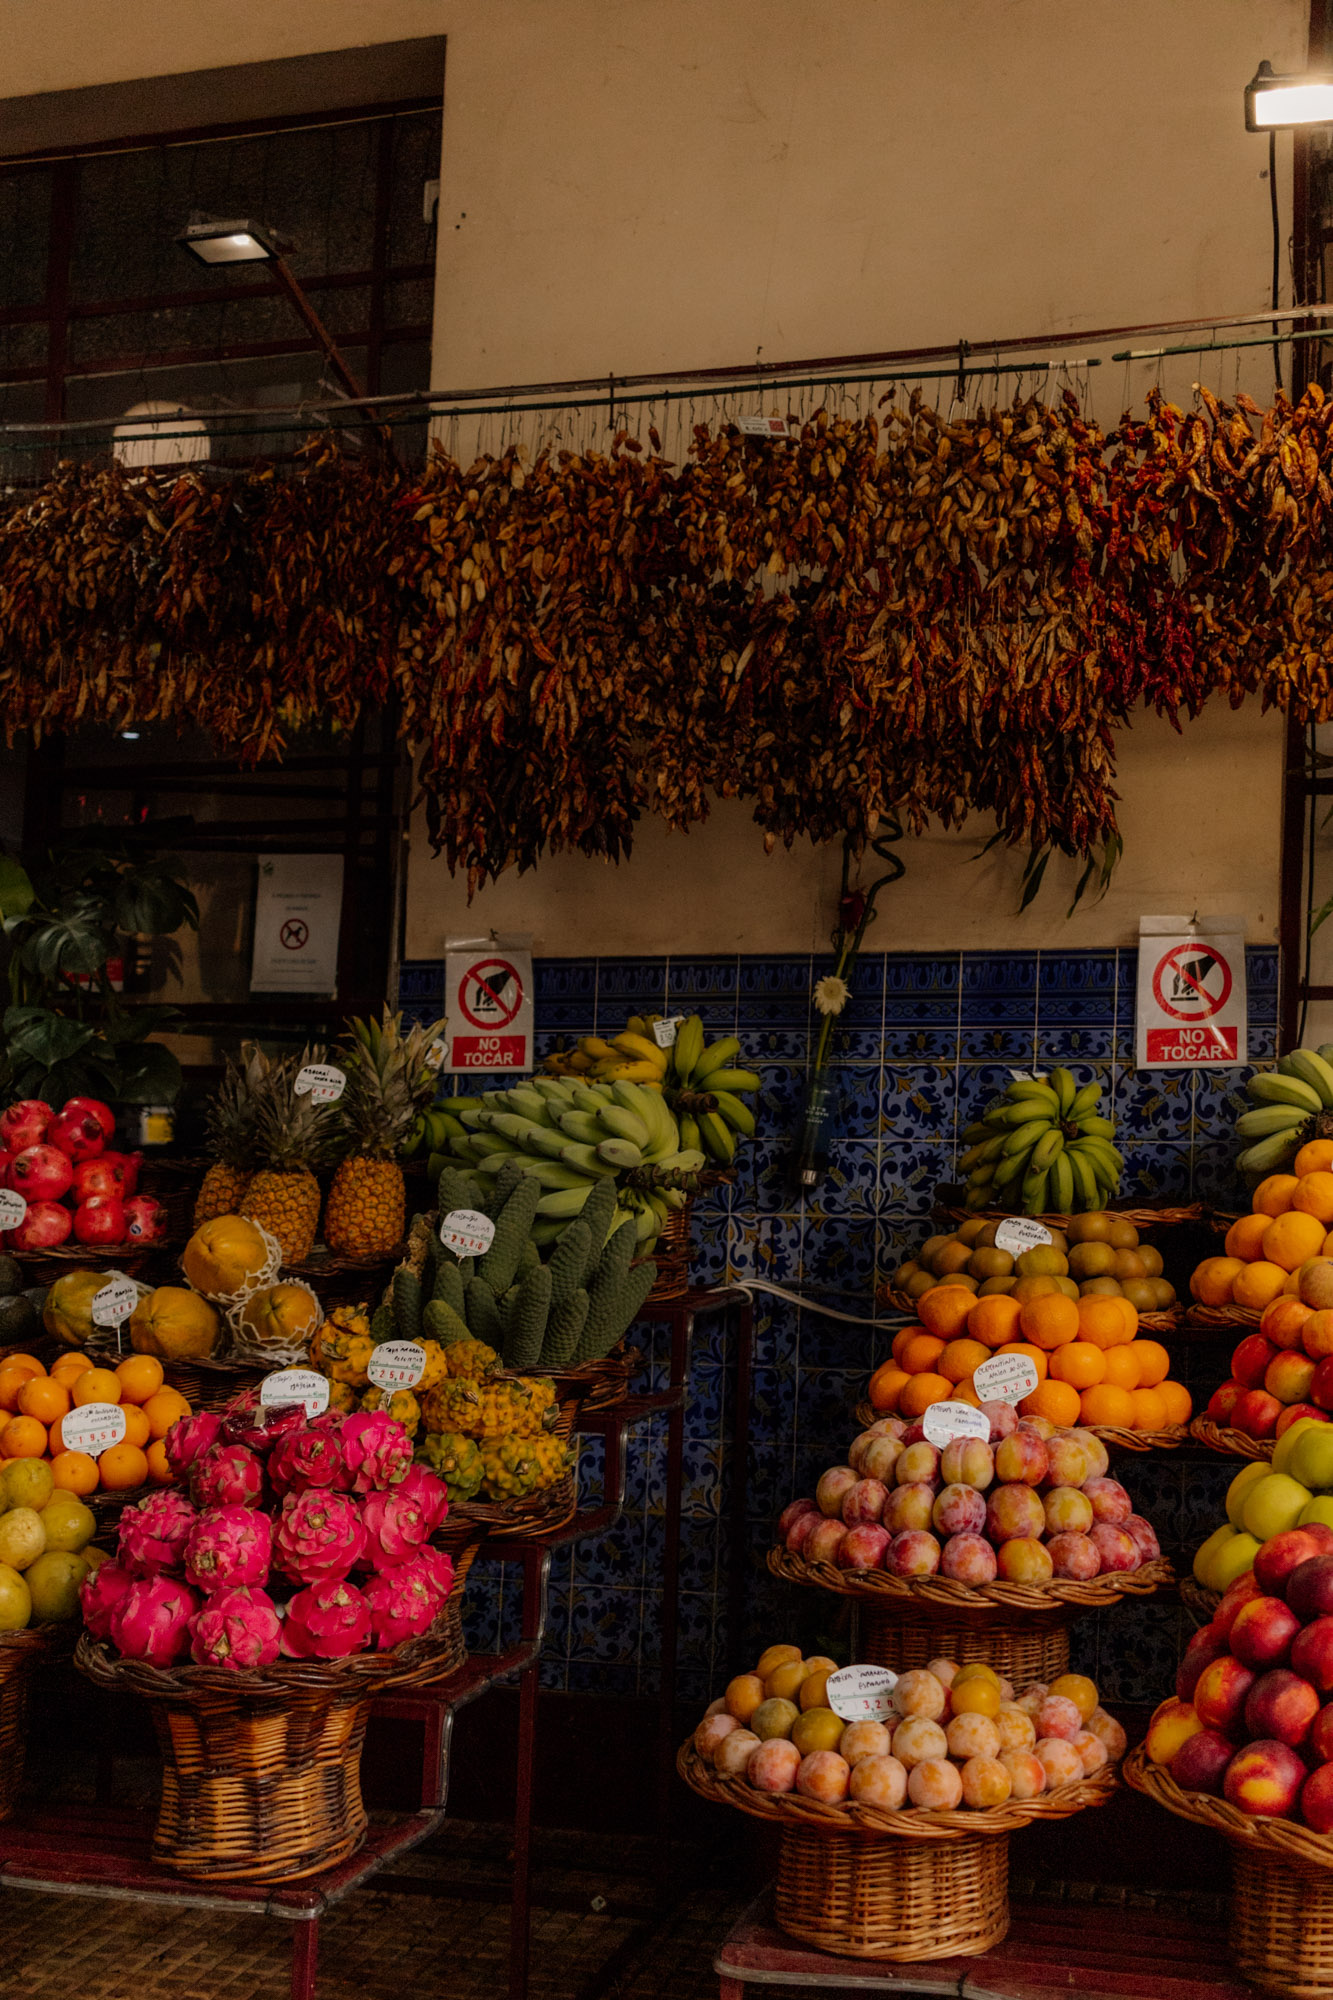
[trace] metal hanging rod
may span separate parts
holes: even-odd
[[[1311,340],[1328,340],[1331,336],[1326,328],[1307,332],[1271,333],[1257,338],[1169,347],[1149,350],[1126,350],[1115,353],[1110,357],[1112,362],[1134,362],[1186,355],[1197,355],[1260,346],[1284,345]],[[1333,311],[1333,308],[1320,308],[1324,312]]]

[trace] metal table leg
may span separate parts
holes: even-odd
[[[744,1670],[746,1664],[741,1653],[748,1566],[747,1503],[752,1371],[754,1344],[754,1310],[752,1298],[745,1296],[738,1312],[734,1366],[728,1566],[727,1639],[728,1679]]]
[[[317,1968],[319,1918],[312,1918],[295,1922],[292,1951],[291,2000],[315,2000]]]
[[[667,1469],[662,1576],[661,1655],[660,1670],[657,1821],[659,1832],[665,1832],[674,1795],[675,1715],[678,1627],[678,1598],[683,1480],[684,1399],[669,1410],[667,1428]],[[671,1370],[669,1382],[673,1389],[683,1384],[688,1376],[694,1314],[682,1308],[671,1317]]]
[[[521,1674],[512,1890],[509,1989],[510,2000],[526,2000],[530,1950],[530,1886],[531,1832],[540,1653],[534,1653],[533,1661]],[[550,1551],[536,1548],[523,1550],[523,1639],[539,1639],[544,1629],[550,1559]]]

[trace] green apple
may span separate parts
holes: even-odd
[[[1264,1461],[1252,1461],[1243,1466],[1231,1482],[1227,1492],[1225,1506],[1227,1517],[1233,1529],[1239,1532],[1244,1527],[1243,1514],[1244,1499],[1251,1485],[1258,1479],[1266,1476],[1272,1468]]]
[[[1289,1473],[1314,1489],[1333,1485],[1333,1478],[1326,1479],[1315,1477],[1299,1469],[1292,1461],[1296,1446],[1302,1436],[1312,1430],[1324,1433],[1328,1439],[1329,1467],[1333,1470],[1333,1427],[1314,1418],[1300,1418],[1275,1441],[1271,1461],[1271,1470]]]
[[[1307,1420],[1297,1422],[1280,1442],[1285,1444],[1288,1437],[1301,1433],[1287,1458],[1286,1464],[1281,1468],[1313,1490],[1326,1491],[1333,1489],[1333,1425]]]
[[[1237,1531],[1228,1523],[1215,1530],[1195,1553],[1192,1568],[1193,1578],[1202,1588],[1213,1588],[1210,1578],[1212,1565],[1229,1543],[1237,1538]]]
[[[1261,1543],[1248,1533],[1241,1533],[1232,1537],[1211,1563],[1206,1586],[1222,1594],[1237,1578],[1251,1570]]]
[[[1242,1510],[1244,1530],[1263,1542],[1295,1526],[1302,1510],[1312,1497],[1310,1490],[1289,1475],[1269,1471],[1251,1485],[1244,1496]]]
[[[1323,1525],[1333,1530],[1333,1494],[1316,1494],[1302,1511],[1298,1521],[1298,1526]]]

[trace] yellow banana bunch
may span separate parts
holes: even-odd
[[[588,1076],[599,1082],[628,1081],[662,1093],[675,1112],[684,1150],[701,1152],[719,1165],[731,1165],[738,1141],[755,1134],[755,1116],[743,1099],[760,1088],[761,1079],[755,1071],[734,1066],[742,1048],[736,1036],[724,1036],[706,1047],[703,1023],[698,1013],[677,1021],[674,1038],[662,1047],[654,1032],[661,1015],[630,1015],[624,1030],[610,1039],[584,1035],[571,1050],[561,1050],[546,1058],[544,1069],[552,1076],[570,1078]]]

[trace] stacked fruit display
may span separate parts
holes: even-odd
[[[1321,1532],[1333,1527],[1333,1431],[1322,1424],[1298,1418],[1275,1443],[1272,1461],[1253,1461],[1242,1467],[1230,1484],[1225,1501],[1226,1521],[1204,1542],[1193,1558],[1194,1579],[1205,1589],[1221,1592],[1254,1567],[1262,1547],[1278,1536],[1297,1528]]]
[[[1251,1213],[1234,1221],[1226,1235],[1223,1255],[1203,1259],[1191,1278],[1190,1293],[1199,1304],[1211,1308],[1237,1306],[1258,1313],[1283,1295],[1295,1295],[1314,1307],[1333,1306],[1333,1141],[1317,1140],[1303,1147],[1296,1160],[1299,1173],[1269,1175],[1253,1191]]]
[[[1231,1357],[1231,1376],[1212,1394],[1204,1414],[1216,1425],[1240,1431],[1255,1441],[1281,1437],[1300,1420],[1325,1423],[1333,1411],[1333,1308],[1317,1309],[1298,1296],[1283,1294],[1265,1308],[1257,1331],[1240,1340]],[[1325,1265],[1330,1283],[1312,1288],[1333,1300],[1333,1264]]]
[[[155,1199],[135,1192],[143,1156],[111,1150],[116,1118],[108,1105],[88,1097],[68,1099],[58,1111],[44,1100],[21,1100],[0,1112],[0,1186],[26,1201],[26,1210],[16,1223],[6,1223],[6,1248],[16,1253],[49,1251],[66,1243],[70,1237],[91,1249],[141,1246],[163,1241],[167,1232],[167,1213]]]
[[[96,1518],[74,1491],[57,1484],[52,1465],[39,1457],[0,1458],[0,1635],[77,1616],[80,1585],[106,1558],[104,1552],[92,1547]]]
[[[779,1644],[767,1648],[752,1673],[738,1675],[708,1710],[692,1736],[695,1752],[723,1776],[746,1779],[757,1791],[772,1794],[797,1793],[830,1805],[859,1803],[887,1811],[985,1809],[1034,1798],[1092,1775],[1125,1754],[1124,1730],[1100,1705],[1096,1684],[1084,1675],[1066,1674],[1050,1684],[1032,1683],[1020,1692],[985,1664],[960,1665],[946,1657],[901,1675],[891,1692],[892,1712],[885,1720],[845,1721],[828,1703],[828,1680],[836,1665],[823,1655],[802,1659],[799,1647]]]
[[[1118,1188],[1124,1159],[1112,1143],[1114,1123],[1100,1113],[1100,1086],[1095,1080],[1081,1086],[1067,1068],[1055,1067],[1045,1076],[1017,1077],[962,1134],[966,1148],[958,1163],[967,1175],[966,1207],[973,1210],[1001,1207],[1033,1216],[1048,1212],[1068,1215],[1078,1210],[1102,1210]]]
[[[1277,1533],[1257,1551],[1252,1566],[1229,1586],[1209,1624],[1193,1636],[1178,1671],[1175,1696],[1162,1703],[1153,1717],[1145,1743],[1146,1755],[1186,1790],[1221,1795],[1247,1816],[1297,1818],[1321,1834],[1333,1828],[1333,1530],[1316,1525]]]
[[[183,1658],[237,1672],[269,1666],[281,1658],[333,1660],[373,1648],[387,1650],[423,1634],[439,1614],[453,1585],[452,1560],[429,1541],[449,1510],[444,1482],[412,1460],[411,1445],[402,1427],[382,1412],[345,1416],[330,1410],[311,1422],[300,1404],[263,1411],[251,1393],[236,1399],[224,1414],[201,1414],[171,1430],[166,1445],[173,1471],[190,1488],[154,1494],[122,1515],[116,1557],[86,1580],[80,1596],[88,1632],[127,1657],[166,1667]]]
[[[778,1537],[790,1554],[850,1571],[880,1570],[905,1580],[940,1576],[975,1587],[997,1580],[1038,1586],[1054,1580],[1088,1581],[1103,1573],[1131,1573],[1161,1555],[1156,1535],[1121,1484],[1108,1476],[1108,1457],[1099,1439],[1083,1429],[1061,1430],[1039,1418],[1020,1420],[1010,1403],[983,1404],[990,1437],[955,1437],[940,1448],[927,1441],[920,1425],[905,1426],[899,1418],[879,1419],[853,1441],[845,1462],[823,1472],[813,1497],[794,1500],[778,1519]]]
[[[742,1047],[737,1037],[728,1036],[706,1045],[703,1022],[698,1014],[674,1018],[674,1039],[670,1039],[670,1023],[662,1032],[669,1038],[664,1048],[656,1038],[664,1017],[631,1015],[624,1031],[610,1042],[595,1036],[583,1037],[572,1050],[558,1051],[547,1058],[544,1067],[551,1076],[599,1081],[635,1080],[660,1091],[678,1119],[681,1145],[686,1151],[702,1150],[711,1161],[724,1168],[732,1163],[738,1142],[755,1135],[755,1117],[743,1099],[759,1089],[761,1080],[756,1071],[734,1067]]]
[[[1057,1289],[1071,1297],[1099,1295],[1127,1297],[1140,1313],[1168,1310],[1176,1304],[1175,1288],[1163,1277],[1163,1259],[1154,1247],[1142,1244],[1135,1224],[1103,1209],[1072,1217],[1064,1229],[1049,1228],[1049,1242],[1010,1250],[996,1242],[1006,1223],[971,1217],[951,1233],[930,1236],[915,1257],[899,1267],[891,1281],[892,1289],[914,1301],[941,1282],[961,1285],[983,1297],[1001,1293],[1023,1300]]]
[[[1333,1111],[1333,1044],[1325,1044],[1317,1050],[1298,1049],[1279,1057],[1275,1071],[1258,1071],[1244,1086],[1253,1106],[1236,1120],[1236,1132],[1247,1144],[1236,1162],[1243,1174],[1256,1179],[1294,1163],[1298,1175],[1312,1170],[1300,1160],[1317,1131],[1315,1121]],[[1333,1146],[1322,1140],[1327,1155],[1318,1160],[1318,1168],[1326,1170],[1333,1160]]]
[[[151,1483],[165,1485],[172,1477],[163,1443],[171,1426],[191,1413],[187,1399],[165,1385],[161,1363],[149,1355],[132,1354],[111,1367],[99,1364],[86,1353],[74,1350],[61,1354],[48,1373],[42,1363],[28,1354],[9,1354],[0,1363],[0,1465],[8,1461],[45,1461],[56,1489],[80,1496],[98,1491],[121,1492]],[[68,1418],[90,1405],[115,1405],[124,1414],[124,1436],[96,1454],[66,1444],[63,1428]]]
[[[900,1329],[893,1339],[890,1358],[871,1376],[868,1397],[875,1410],[917,1419],[936,1402],[951,1400],[980,1404],[972,1378],[976,1369],[995,1355],[1021,1355],[1032,1361],[1038,1385],[1019,1405],[1021,1413],[1068,1427],[1080,1424],[1160,1434],[1189,1422],[1192,1404],[1188,1389],[1169,1378],[1170,1356],[1160,1342],[1136,1337],[1139,1317],[1127,1298],[1092,1294],[1076,1297],[1052,1290],[1027,1295],[995,1294],[980,1298],[949,1282],[924,1293],[916,1302],[921,1322]]]

